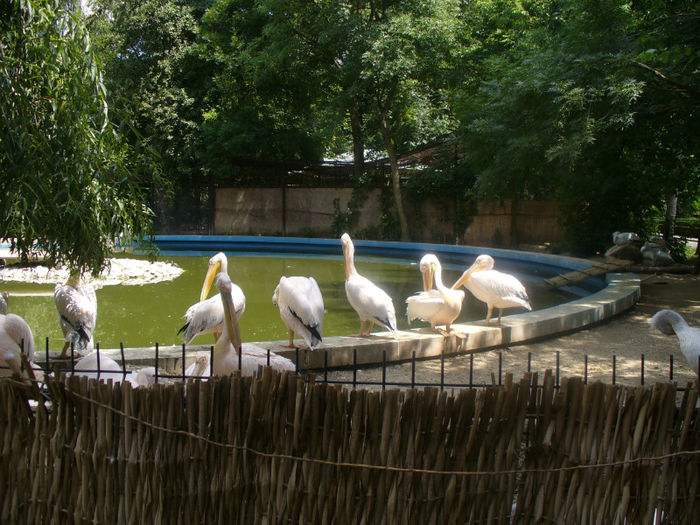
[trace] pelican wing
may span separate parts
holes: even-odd
[[[75,287],[68,284],[56,284],[54,292],[54,298],[60,322],[66,341],[73,341],[82,349],[86,348],[93,335],[96,322],[97,310],[97,302],[94,288],[88,284],[82,284]]]
[[[21,361],[20,354],[23,350],[29,361],[32,361],[34,356],[34,344],[33,335],[29,326],[22,318],[14,314],[10,314],[4,315],[0,314],[0,376],[11,375],[13,371],[19,373],[21,366]]]
[[[499,308],[518,306],[531,310],[531,306],[527,294],[526,289],[518,279],[511,275],[493,270],[486,270],[484,271],[474,272],[469,279],[465,282],[465,286],[476,297],[480,300]]]
[[[288,328],[303,337],[308,346],[313,349],[322,341],[322,329],[324,313],[324,305],[322,296],[319,286],[313,277],[291,276],[293,277],[282,277],[275,295],[280,311],[280,315]]]
[[[438,290],[432,289],[433,290],[424,291],[414,294],[406,299],[407,309],[407,314],[409,323],[416,319],[418,319],[429,322],[444,305],[444,301]]]
[[[391,297],[379,287],[366,278],[356,273],[346,280],[345,284],[346,294],[349,302],[358,314],[362,321],[370,320],[378,323],[392,331],[396,331],[396,318],[394,306]]]
[[[464,292],[457,290],[446,290],[442,292],[433,289],[412,295],[406,299],[409,323],[416,319],[419,319],[430,323],[432,327],[444,324],[451,324],[460,314],[464,296]],[[448,301],[443,294],[451,294]]]
[[[207,299],[199,302],[189,307],[185,314],[185,325],[181,327],[177,334],[183,333],[183,341],[188,345],[196,336],[209,333],[219,333],[223,331],[224,315],[224,310],[220,294],[217,294]],[[240,287],[232,283],[232,292],[234,304],[236,320],[239,321],[245,310],[246,299],[244,294]]]

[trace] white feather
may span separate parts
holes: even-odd
[[[21,352],[25,354],[30,363],[34,360],[34,343],[32,331],[24,319],[14,314],[10,314],[4,315],[0,314],[0,376],[9,376],[14,372],[19,374],[21,369]]]
[[[282,276],[273,296],[273,302],[279,309],[281,317],[290,332],[290,343],[294,333],[300,335],[311,349],[316,348],[322,341],[322,333],[324,313],[324,304],[320,288],[313,277],[292,276],[288,277]]]

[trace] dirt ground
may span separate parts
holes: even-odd
[[[585,376],[585,360],[588,355],[588,380],[611,383],[613,379],[613,356],[615,356],[615,382],[627,385],[640,385],[642,380],[642,354],[644,354],[644,384],[670,380],[670,356],[673,356],[673,381],[683,386],[696,378],[679,348],[677,338],[649,330],[648,321],[658,310],[669,308],[679,312],[691,326],[700,326],[700,276],[689,274],[680,275],[670,274],[638,274],[642,282],[641,298],[633,308],[611,320],[583,330],[533,343],[486,351],[474,355],[472,377],[474,383],[491,384],[493,379],[498,382],[499,352],[502,356],[501,373],[512,372],[515,380],[519,379],[528,368],[528,352],[531,353],[531,370],[543,373],[547,369],[556,370],[556,356],[559,351],[560,377]],[[470,376],[470,356],[461,356],[444,360],[444,384],[467,384]],[[417,362],[415,376],[416,383],[439,383],[442,374],[440,360]],[[386,381],[411,382],[412,371],[410,363],[388,367]],[[381,381],[381,368],[361,370],[357,376],[357,381]],[[334,374],[334,379],[352,380],[352,372],[341,372]]]

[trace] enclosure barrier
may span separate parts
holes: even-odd
[[[436,388],[385,391],[349,390],[266,368],[255,378],[235,376],[135,389],[76,376],[47,380],[45,394],[33,384],[10,378],[0,381],[1,523],[335,523],[531,523],[536,522],[593,523],[669,523],[692,523],[700,500],[700,416],[696,408],[700,384],[684,391],[679,399],[671,383],[634,387],[584,383],[580,378],[562,379],[558,390],[553,373],[527,374],[517,383],[507,373],[503,386],[461,390],[451,395]]]

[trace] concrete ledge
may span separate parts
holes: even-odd
[[[455,330],[462,333],[463,337],[451,335],[448,339],[425,328],[401,331],[394,335],[389,332],[380,332],[364,338],[345,336],[329,337],[324,339],[324,343],[316,350],[299,350],[299,369],[323,369],[326,352],[328,368],[352,366],[356,349],[356,365],[370,365],[381,364],[385,355],[386,363],[410,360],[415,352],[416,358],[426,358],[472,352],[499,347],[518,344],[575,330],[609,319],[631,308],[640,297],[640,280],[634,273],[607,274],[607,286],[600,291],[574,301],[546,309],[503,317],[501,325],[491,326],[475,323],[454,325]],[[158,349],[159,366],[175,373],[181,373],[183,351],[181,346],[167,346]],[[155,347],[126,350],[126,361],[135,366],[154,365]],[[297,352],[284,346],[287,340],[254,343],[258,346],[294,360]],[[185,367],[201,355],[208,354],[210,345],[194,345],[187,348],[185,354]],[[120,350],[100,350],[105,354],[119,361],[121,357]]]

